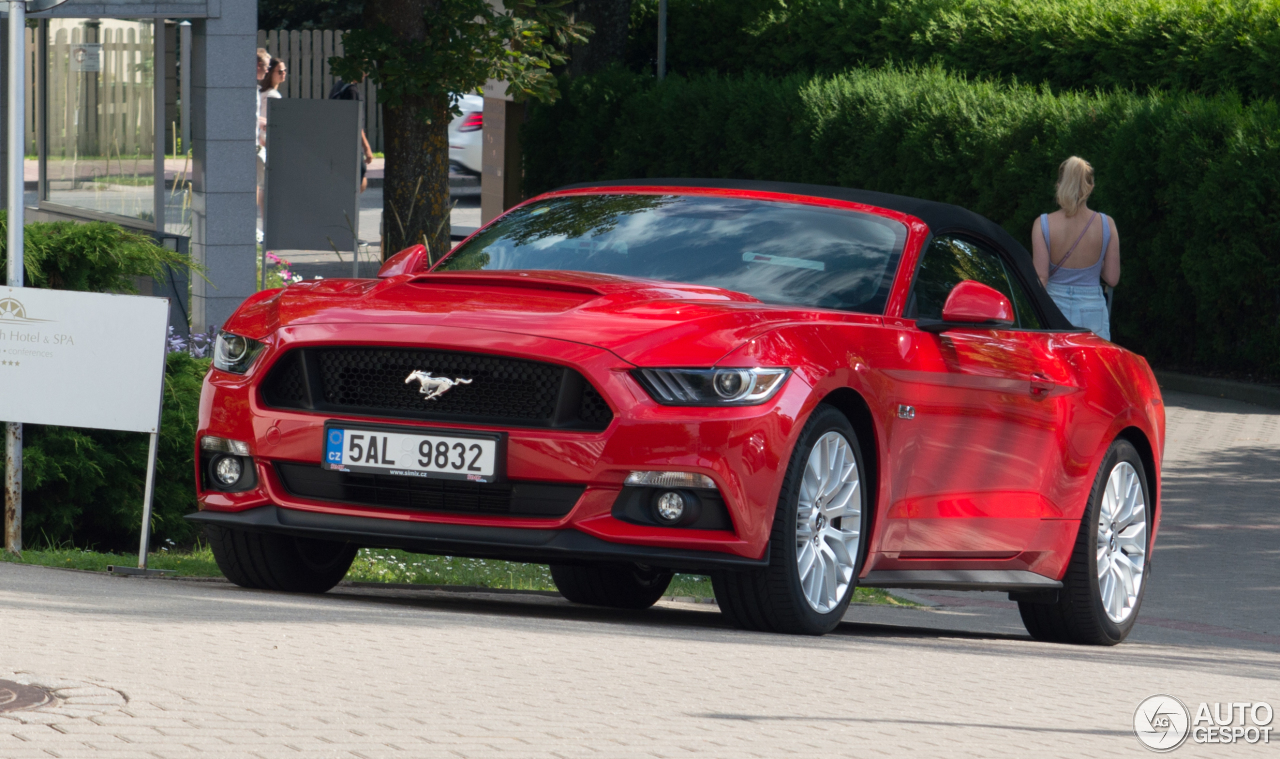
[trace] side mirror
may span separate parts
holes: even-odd
[[[422,245],[418,244],[403,250],[394,255],[383,264],[378,273],[378,278],[387,278],[407,274],[419,273],[425,269],[428,261],[426,248]]]
[[[927,331],[938,332],[957,327],[980,328],[1006,327],[1014,324],[1014,312],[1009,300],[997,290],[974,280],[965,280],[955,286],[944,304],[941,320],[919,319],[916,326]]]

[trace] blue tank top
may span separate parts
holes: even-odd
[[[1109,245],[1111,234],[1110,225],[1105,214],[1100,214],[1103,225],[1103,231],[1102,252],[1095,264],[1082,268],[1069,268],[1050,264],[1049,279],[1050,283],[1068,286],[1099,286],[1101,281],[1101,271]],[[1041,214],[1040,219],[1040,224],[1047,251],[1051,250],[1048,214]]]

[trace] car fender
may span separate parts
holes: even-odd
[[[1063,518],[1080,519],[1106,453],[1114,442],[1128,429],[1137,430],[1145,439],[1151,455],[1147,465],[1153,513],[1153,542],[1161,513],[1161,471],[1165,426],[1163,399],[1153,373],[1141,357],[1092,335],[1073,335],[1065,340],[1059,350],[1066,364],[1072,369],[1083,397],[1076,404],[1081,417],[1077,425],[1084,431],[1072,437],[1073,456],[1088,462],[1086,476],[1082,477],[1081,492],[1071,500]],[[1086,434],[1089,426],[1098,431],[1093,435]],[[1092,425],[1086,422],[1092,416]]]
[[[879,317],[841,313],[839,320],[831,323],[783,325],[758,335],[724,357],[716,366],[787,366],[809,389],[807,397],[797,412],[796,423],[788,439],[785,460],[789,462],[802,429],[816,408],[835,394],[855,393],[867,407],[869,429],[861,429],[857,419],[849,419],[860,433],[864,462],[872,479],[868,546],[877,544],[876,528],[883,522],[878,512],[889,500],[887,490],[889,484],[883,472],[886,456],[886,421],[892,413],[886,399],[891,380],[874,368],[885,364],[878,353],[888,345],[887,341],[875,339],[883,324]],[[780,495],[781,476],[777,482]]]

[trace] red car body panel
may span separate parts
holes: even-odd
[[[909,231],[883,316],[761,304],[752,297],[715,288],[574,272],[512,272],[422,273],[423,252],[410,249],[392,259],[379,281],[325,280],[257,294],[245,302],[223,329],[264,342],[265,349],[245,376],[212,370],[205,381],[197,433],[247,441],[255,458],[259,486],[239,494],[200,489],[201,510],[234,513],[270,504],[300,512],[377,518],[396,522],[575,530],[609,543],[694,551],[763,561],[785,469],[805,419],[822,402],[865,403],[873,436],[862,444],[875,469],[868,553],[861,575],[882,570],[1023,570],[1055,580],[1063,577],[1091,488],[1107,448],[1119,435],[1131,435],[1148,454],[1155,530],[1159,521],[1159,482],[1165,415],[1155,379],[1143,359],[1090,333],[966,328],[925,332],[903,315],[929,226],[914,216],[867,205],[799,195],[684,187],[612,187],[565,190],[536,198],[589,193],[704,194],[847,208],[901,221]],[[320,464],[326,415],[268,407],[258,385],[284,351],[302,345],[414,345],[533,359],[573,367],[601,392],[615,416],[605,431],[502,428],[508,435],[507,476],[512,480],[575,483],[587,488],[568,516],[553,520],[390,509],[302,499],[288,494],[270,462]],[[633,524],[610,513],[629,471],[672,470],[707,474],[721,491],[733,525],[732,530],[693,530]],[[774,398],[760,406],[709,408],[660,406],[628,371],[643,367],[791,367],[793,374]],[[487,429],[481,425],[403,421],[439,429]],[[343,415],[349,422],[387,423],[386,419]]]

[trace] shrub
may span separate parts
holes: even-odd
[[[24,494],[24,544],[64,544],[120,550],[137,549],[149,441],[147,434],[24,424],[23,490]],[[134,277],[159,274],[165,266],[189,266],[185,257],[156,245],[149,236],[106,223],[57,222],[26,224],[26,278],[29,286],[88,291],[136,292]],[[197,533],[183,517],[195,506],[194,465],[194,439],[201,385],[210,363],[184,350],[167,354],[152,525],[154,539],[190,543]],[[5,217],[0,213],[0,267],[5,266],[4,235]]]
[[[1053,183],[1059,161],[1074,153],[1089,158],[1099,174],[1093,205],[1115,217],[1121,236],[1124,274],[1116,294],[1113,333],[1119,341],[1163,364],[1280,374],[1280,110],[1272,100],[1243,105],[1237,97],[1123,93],[1054,95],[1045,89],[965,80],[938,70],[856,70],[831,78],[671,77],[658,86],[650,78],[616,70],[563,83],[564,98],[555,105],[534,107],[524,128],[526,186],[532,193],[571,182],[632,177],[716,177],[808,182],[891,192],[959,204],[992,218],[1027,246],[1035,215],[1053,209]]]
[[[183,255],[159,246],[149,235],[106,222],[83,223],[63,221],[25,224],[25,283],[30,287],[96,292],[136,292],[134,277],[161,275],[165,266],[190,267],[189,260]],[[0,212],[0,269],[7,265],[7,214]]]
[[[109,550],[136,550],[140,525],[149,440],[146,434],[36,425],[24,425],[24,543],[31,545],[56,545],[65,544]],[[207,359],[196,359],[184,352],[174,352],[167,355],[164,389],[164,404],[158,446],[152,524],[153,544],[168,538],[183,545],[193,542],[197,531],[183,517],[195,508],[194,441],[201,384],[210,364]]]
[[[1131,87],[1189,90],[1206,94],[1236,91],[1247,99],[1280,95],[1273,62],[1280,47],[1280,4],[1274,0],[669,0],[668,70],[687,75],[754,72],[782,75],[800,72],[835,73],[860,65],[937,63],[960,74],[1050,84],[1054,89]],[[656,55],[656,0],[635,3],[629,54],[634,66],[647,65]]]

